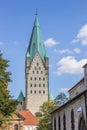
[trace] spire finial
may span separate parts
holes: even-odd
[[[35,14],[37,17],[38,13],[38,9],[36,7],[36,12]]]

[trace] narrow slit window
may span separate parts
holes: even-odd
[[[30,92],[32,95],[32,90]]]
[[[39,94],[41,94],[41,91],[39,89]]]
[[[33,86],[36,87],[36,84]]]

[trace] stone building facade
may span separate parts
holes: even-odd
[[[38,20],[37,14],[36,16],[33,28],[32,33],[29,44],[26,54],[25,61],[25,74],[26,86],[25,90],[26,88],[25,99],[25,109],[27,109],[31,111],[34,115],[38,112],[40,107],[43,103],[43,102],[48,101],[49,89],[49,63],[48,59],[49,60],[46,52],[45,47],[42,36],[39,23]]]
[[[87,130],[87,64],[85,65],[84,66],[84,77],[73,87],[69,90],[70,98],[70,100],[66,103],[58,108],[52,112],[52,130]]]
[[[10,116],[10,120],[9,118],[8,121],[4,124],[2,124],[2,127],[1,125],[0,130],[23,130],[23,127],[24,117],[20,116],[22,115],[17,114],[13,114],[11,118]]]
[[[12,117],[10,117],[10,121],[8,118],[8,122],[7,120],[6,124],[2,124],[2,127],[1,125],[0,130],[37,130],[37,129],[39,122],[36,118],[30,111],[26,110],[20,110],[20,111],[15,113],[15,114],[12,115]]]

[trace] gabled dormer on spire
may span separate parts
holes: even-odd
[[[44,42],[42,36],[39,23],[38,20],[38,18],[37,13],[36,15],[33,28],[30,40],[26,55],[26,57],[30,57],[30,61],[31,63],[36,53],[38,52],[44,64],[45,64],[46,61],[44,60],[47,58],[47,54],[45,48]]]

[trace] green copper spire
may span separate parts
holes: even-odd
[[[30,57],[29,51],[28,53],[27,51],[26,57]]]
[[[22,90],[19,95],[17,100],[19,101],[23,101],[24,100],[24,96]]]
[[[35,19],[33,28],[32,33],[29,44],[28,49],[26,54],[27,58],[29,56],[30,57],[30,61],[32,61],[36,53],[38,52],[43,62],[45,63],[45,57],[47,57],[47,53],[46,52],[44,43],[41,32],[40,27],[38,20],[37,11],[36,13],[36,18]]]
[[[54,98],[51,92],[49,95],[50,102],[51,101],[55,100],[54,99]]]

